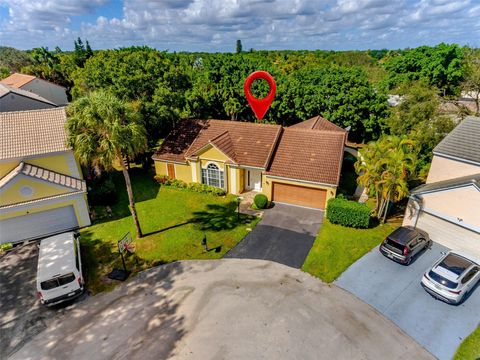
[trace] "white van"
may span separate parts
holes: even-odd
[[[37,294],[43,304],[48,305],[52,305],[75,298],[83,293],[84,287],[84,281],[82,272],[79,241],[75,232],[67,232],[41,240],[38,262],[37,273]]]

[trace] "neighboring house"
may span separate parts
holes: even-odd
[[[433,240],[452,249],[464,251],[474,255],[480,259],[480,117],[468,117],[441,141],[436,147],[426,183],[412,190],[403,224],[416,226],[428,232]]]
[[[67,135],[65,127],[66,115],[64,107],[48,109],[0,113],[0,131],[1,135],[0,150],[0,243],[13,242],[37,238],[68,230],[90,225],[86,193],[86,185],[72,150],[66,145]]]
[[[68,101],[65,88],[61,86],[36,77],[31,75],[27,75],[18,73],[15,73],[0,81],[0,84],[4,84],[15,88],[34,93],[50,101],[59,106],[67,105]]]
[[[156,174],[160,176],[167,176],[189,182],[198,182],[225,189],[228,193],[237,194],[248,191],[262,192],[273,201],[321,209],[325,208],[327,200],[335,196],[339,181],[345,143],[347,132],[323,118],[317,117],[287,128],[277,125],[220,120],[186,120],[179,123],[177,128],[167,137],[161,147],[154,155]]]
[[[0,112],[16,111],[31,110],[53,108],[58,106],[50,101],[38,95],[31,92],[15,88],[9,86],[4,84],[0,84]]]

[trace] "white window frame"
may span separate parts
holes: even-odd
[[[212,186],[224,189],[225,187],[225,176],[224,171],[215,163],[209,162],[206,167],[201,169],[202,183]]]

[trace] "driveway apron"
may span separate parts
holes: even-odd
[[[261,259],[274,261],[289,266],[296,268],[301,267],[312,246],[321,224],[323,220],[324,211],[313,209],[305,208],[283,204],[276,204],[273,208],[266,210],[261,221],[238,245],[225,255],[225,258]]]

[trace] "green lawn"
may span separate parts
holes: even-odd
[[[478,326],[476,330],[465,339],[461,344],[457,350],[454,356],[454,360],[476,360],[480,358],[480,326]]]
[[[221,197],[165,187],[161,187],[153,180],[153,176],[138,169],[131,169],[132,184],[139,218],[144,237],[134,241],[136,250],[135,255],[127,257],[127,268],[134,272],[156,265],[184,259],[215,259],[220,258],[243,238],[258,220],[252,217],[242,216],[238,222],[236,211],[236,202],[234,196]],[[82,250],[86,271],[87,288],[94,293],[108,289],[115,285],[106,279],[106,274],[114,267],[121,267],[121,261],[116,248],[116,242],[129,232],[135,237],[134,225],[129,210],[123,177],[120,172],[113,174],[118,196],[116,204],[112,206],[112,216],[107,216],[106,207],[95,207],[97,218],[91,226],[81,231]],[[201,243],[205,233],[210,251],[205,251]]]
[[[332,282],[353,263],[377,245],[390,233],[399,225],[387,224],[381,225],[368,229],[359,229],[349,228],[334,224],[325,219],[318,234],[313,246],[308,255],[301,269],[327,282]]]

